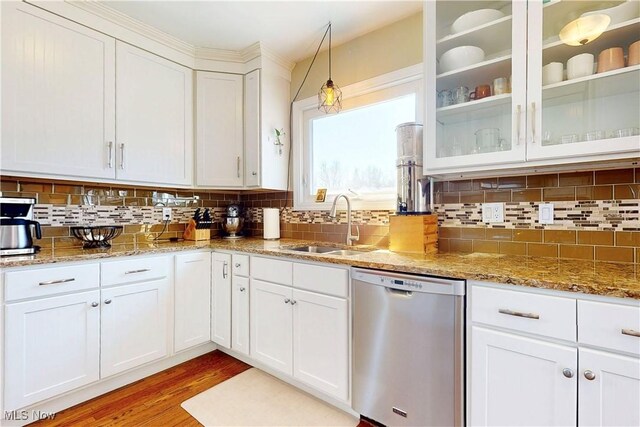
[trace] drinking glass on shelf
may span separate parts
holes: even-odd
[[[603,139],[605,138],[605,131],[601,130],[593,130],[588,132],[587,132],[584,137],[585,142],[586,141],[593,141]]]
[[[617,138],[634,136],[640,134],[640,130],[639,129],[635,127],[630,127],[632,128],[627,128],[615,130],[613,131],[612,138]]]
[[[467,102],[470,100],[469,95],[469,88],[465,86],[459,86],[455,91],[454,96],[454,100],[455,104],[459,104]]]
[[[439,104],[440,107],[446,107],[454,104],[453,97],[451,90],[447,89],[445,89],[438,92],[438,96]]]
[[[508,79],[504,77],[500,77],[493,80],[493,94],[496,95],[505,94],[510,93]]]
[[[545,145],[552,145],[552,135],[550,131],[546,130],[547,131],[543,131],[542,138],[542,144]]]
[[[577,134],[566,134],[561,137],[561,143],[564,144],[575,143],[580,141],[579,135]]]

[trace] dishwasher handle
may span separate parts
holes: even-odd
[[[393,288],[385,287],[386,292],[393,295],[394,296],[410,298],[413,296],[413,291],[395,289]]]

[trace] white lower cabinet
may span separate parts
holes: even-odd
[[[6,304],[5,350],[4,409],[11,410],[21,408],[98,380],[100,376],[100,290],[71,294],[30,301]]]
[[[579,387],[578,419],[581,426],[640,426],[640,358],[581,348],[579,352],[579,364],[580,368]]]
[[[211,309],[211,340],[219,345],[227,348],[231,348],[231,299],[232,295],[231,282],[231,254],[213,252],[212,257],[212,281],[211,286],[212,290]]]
[[[250,316],[250,296],[249,277],[233,276],[232,297],[232,318],[231,322],[232,326],[232,349],[246,355],[250,354],[249,348],[250,326],[249,320]]]
[[[256,360],[272,368],[287,374],[291,376],[293,359],[292,342],[292,330],[293,320],[291,308],[292,289],[287,286],[279,285],[252,278],[251,283],[251,314],[250,318],[251,332],[251,356]]]
[[[101,378],[107,377],[163,357],[167,355],[167,320],[168,314],[167,297],[170,281],[166,278],[151,281],[115,287],[102,290],[101,359]]]
[[[175,273],[174,296],[175,306],[174,329],[174,349],[177,352],[211,340],[211,319],[210,315],[211,309],[211,255],[209,251],[189,254],[180,254],[175,256]]]
[[[577,382],[577,349],[570,347],[512,334],[472,326],[471,411],[470,424],[486,426],[506,425],[513,426],[567,426],[576,424]],[[563,372],[566,368],[567,372],[568,378]]]
[[[348,366],[348,303],[345,299],[294,289],[292,294],[293,312],[293,376],[327,393],[343,400],[348,398],[349,371]]]

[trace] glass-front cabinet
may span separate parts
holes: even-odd
[[[455,173],[609,159],[622,159],[640,156],[640,58],[640,31],[640,1],[552,1],[443,1],[425,2],[425,79],[426,83],[425,172],[429,174]],[[593,34],[584,37],[571,30],[585,28],[584,16],[586,23],[600,25],[604,33],[583,45]]]

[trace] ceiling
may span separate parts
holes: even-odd
[[[336,1],[329,0],[319,1],[245,1],[241,0],[229,1],[210,0],[206,1],[152,1],[130,0],[126,1],[100,1],[102,5],[112,8],[194,46],[239,51],[259,41],[283,58],[296,62],[313,54],[326,28],[327,22],[332,21],[332,44],[337,45],[423,10],[421,1],[370,1],[366,0]]]

